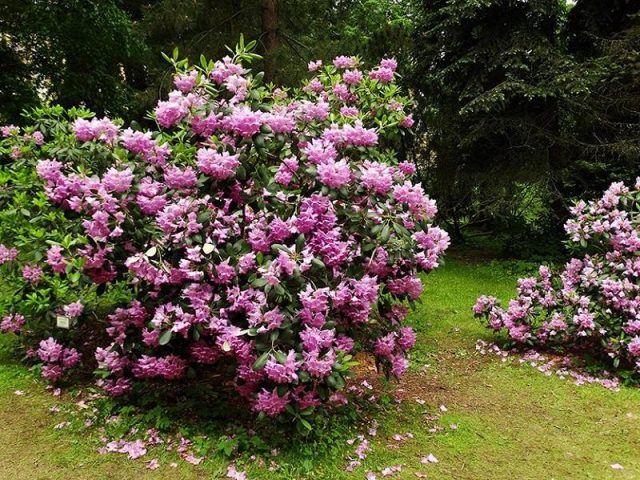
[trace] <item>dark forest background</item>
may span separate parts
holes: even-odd
[[[488,238],[509,254],[533,256],[552,254],[572,200],[595,197],[613,181],[633,182],[640,173],[640,0],[307,0],[19,0],[0,0],[0,123],[20,123],[21,111],[46,103],[87,106],[98,114],[138,120],[171,89],[171,69],[160,54],[178,47],[180,54],[196,62],[201,54],[213,59],[226,55],[225,45],[234,45],[240,34],[257,41],[266,80],[290,86],[307,77],[307,61],[319,58],[327,60],[339,54],[357,55],[368,65],[387,55],[399,59],[402,86],[415,98],[417,129],[402,153],[416,162],[423,182],[440,207],[440,220],[457,242],[478,242]]]

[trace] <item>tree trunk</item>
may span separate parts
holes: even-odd
[[[265,51],[264,60],[264,77],[267,82],[273,81],[276,67],[275,56],[276,50],[278,46],[278,0],[262,0],[262,29],[263,43]]]

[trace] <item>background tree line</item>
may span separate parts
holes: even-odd
[[[429,188],[437,199],[450,233],[460,238],[480,232],[502,233],[513,250],[521,250],[525,241],[528,252],[535,245],[545,248],[561,227],[572,199],[595,197],[613,181],[633,182],[640,171],[640,2],[633,0],[578,0],[575,4],[560,0],[426,0],[416,3],[414,67],[411,85],[419,102],[423,136],[417,138],[416,157]]]
[[[423,181],[440,205],[442,221],[458,241],[489,233],[517,250],[534,245],[544,248],[560,229],[572,199],[596,196],[611,180],[633,181],[640,172],[640,1],[631,0],[447,0],[24,0],[20,2],[0,0],[0,122],[18,122],[21,110],[48,101],[68,106],[83,104],[99,113],[138,119],[171,87],[170,68],[159,54],[177,48],[194,62],[201,55],[218,59],[242,32],[249,39],[257,39],[267,80],[291,85],[305,75],[308,59],[329,59],[338,54],[357,54],[367,63],[392,54],[401,60],[402,83],[417,99],[417,133],[405,150],[418,162]]]

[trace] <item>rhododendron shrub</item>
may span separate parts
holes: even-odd
[[[100,331],[95,318],[111,310],[117,302],[129,297],[126,293],[127,285],[121,281],[122,290],[114,282],[106,288],[95,283],[83,274],[83,258],[74,254],[76,249],[88,243],[79,218],[70,215],[49,201],[35,167],[39,160],[53,154],[64,161],[72,162],[81,156],[84,168],[95,169],[111,156],[111,150],[99,147],[89,152],[76,145],[72,122],[93,114],[83,109],[72,109],[66,112],[60,106],[35,110],[29,114],[30,127],[5,126],[0,128],[0,272],[2,285],[0,291],[0,332],[18,333],[29,357],[43,363],[43,376],[50,380],[58,380],[78,364],[80,356],[73,347],[54,347],[60,340],[66,344],[91,341],[87,334]],[[61,330],[56,327],[59,315],[70,324],[80,323],[83,329]],[[96,325],[86,325],[91,318]]]
[[[284,413],[301,418],[320,406],[346,403],[345,380],[358,352],[371,353],[386,374],[400,376],[408,366],[407,355],[416,340],[412,328],[402,325],[411,304],[421,295],[422,285],[417,273],[433,270],[450,242],[447,233],[431,224],[437,211],[435,203],[412,178],[414,165],[398,161],[392,147],[413,119],[405,112],[408,102],[394,82],[396,61],[388,58],[367,74],[356,57],[338,57],[332,64],[310,63],[314,76],[299,89],[289,91],[265,85],[241,63],[252,56],[241,47],[233,57],[192,67],[174,57],[176,89],[151,113],[159,128],[148,132],[124,128],[108,119],[77,119],[74,124],[74,141],[83,152],[108,149],[109,162],[90,171],[81,162],[63,161],[53,156],[36,165],[49,201],[79,220],[88,242],[73,249],[70,255],[82,259],[82,274],[98,285],[125,280],[135,292],[135,299],[108,314],[106,330],[109,340],[94,351],[102,386],[110,395],[121,395],[148,381],[171,381],[220,369],[239,392],[259,414],[274,417]],[[74,356],[45,338],[43,361],[55,368]],[[69,306],[68,316],[82,310],[79,305]]]
[[[567,221],[565,229],[569,236],[568,245],[582,255],[571,259],[560,272],[553,273],[545,266],[540,267],[538,276],[518,280],[517,296],[503,309],[496,298],[485,296],[479,298],[473,310],[476,315],[485,319],[492,330],[505,332],[515,345],[538,346],[555,348],[564,347],[584,349],[591,354],[600,354],[611,361],[614,367],[620,366],[640,370],[640,234],[640,178],[631,189],[622,183],[613,183],[600,200],[587,202],[580,201],[571,210],[572,218]]]

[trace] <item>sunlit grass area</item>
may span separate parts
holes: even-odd
[[[345,415],[321,427],[322,432],[306,442],[294,438],[274,438],[264,433],[255,449],[259,454],[253,459],[250,449],[236,460],[238,470],[246,470],[249,479],[364,479],[369,471],[381,478],[411,479],[422,473],[433,479],[627,479],[640,478],[640,426],[640,391],[628,386],[615,393],[598,385],[578,386],[517,362],[501,362],[498,358],[478,355],[475,350],[476,339],[491,340],[490,334],[469,312],[476,297],[483,293],[508,298],[512,293],[516,276],[510,265],[455,257],[427,278],[424,301],[410,318],[419,335],[409,374],[396,386],[399,403],[393,396],[383,394],[376,410]],[[11,339],[4,336],[0,366],[0,479],[96,479],[165,478],[172,479],[225,478],[230,459],[223,454],[216,439],[224,433],[226,425],[213,421],[195,432],[186,424],[183,431],[207,452],[205,461],[195,467],[162,446],[154,447],[143,457],[132,462],[122,454],[99,455],[101,431],[84,426],[85,412],[70,393],[58,398],[46,391],[43,384],[11,355]],[[359,442],[346,442],[360,434],[366,437],[371,448],[361,465],[349,472],[344,469]],[[153,472],[144,467],[147,461],[157,457],[161,466]],[[382,478],[381,470],[398,465],[402,470]],[[420,459],[432,453],[440,462],[423,464]],[[373,418],[379,424],[375,437],[367,433]],[[139,420],[139,414],[124,413],[131,423]],[[49,412],[53,405],[63,407],[60,413]],[[56,430],[55,426],[68,421],[72,423]],[[269,454],[272,447],[279,449],[275,457]],[[622,470],[612,469],[611,464],[621,464]]]

